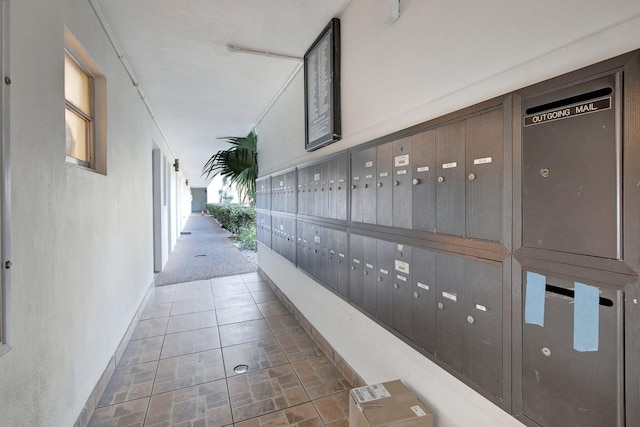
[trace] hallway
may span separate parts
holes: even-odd
[[[117,360],[117,367],[97,406],[88,426],[190,426],[260,426],[287,425],[340,427],[348,425],[348,383],[332,365],[322,351],[256,272],[200,281],[156,287],[124,352]],[[240,365],[247,365],[246,373],[235,373],[234,368]]]

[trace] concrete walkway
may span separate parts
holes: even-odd
[[[165,266],[164,270],[157,275],[155,281],[156,286],[188,282],[213,278],[254,272],[255,268],[243,255],[241,251],[229,240],[230,233],[220,228],[213,218],[208,215],[202,216],[198,213],[192,213],[188,220],[183,232],[192,234],[181,234]]]

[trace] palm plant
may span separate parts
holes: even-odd
[[[212,178],[219,174],[226,178],[235,185],[238,191],[240,201],[255,204],[255,191],[256,193],[255,181],[258,175],[257,142],[257,135],[253,129],[246,137],[225,137],[221,139],[233,145],[230,149],[219,151],[210,158],[203,167],[202,174],[208,178]]]

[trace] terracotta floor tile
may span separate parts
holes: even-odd
[[[229,347],[224,347],[222,351],[224,356],[225,370],[227,377],[238,375],[234,371],[234,367],[243,364],[248,366],[248,372],[251,372],[289,363],[278,342],[274,337],[270,339],[261,340]]]
[[[119,367],[127,366],[152,361],[158,360],[160,357],[164,336],[153,337],[130,341],[117,365]]]
[[[337,427],[348,427],[349,421],[349,391],[345,391],[312,401],[315,407],[326,426]]]
[[[208,311],[204,311],[182,315],[172,316],[169,319],[166,333],[169,334],[217,326],[216,316],[215,311],[212,310]]]
[[[290,365],[284,365],[233,377],[227,379],[234,421],[238,422],[310,401],[308,396]]]
[[[256,303],[264,303],[268,302],[279,301],[276,295],[270,290],[266,290],[262,291],[257,291],[251,292],[251,294]]]
[[[120,368],[116,368],[113,374],[97,404],[98,407],[106,406],[150,396],[153,385],[158,361],[153,361]]]
[[[161,317],[145,320],[140,320],[137,325],[132,335],[131,339],[133,340],[158,336],[165,335],[169,318],[167,317]]]
[[[267,283],[267,282],[260,280],[258,281],[252,282],[248,282],[247,281],[246,286],[251,292],[262,291],[266,291],[271,290]]]
[[[88,427],[119,427],[123,426],[132,427],[142,427],[149,400],[149,398],[144,398],[99,408],[95,410],[92,417],[89,422]]]
[[[210,311],[215,309],[212,296],[211,297],[203,298],[179,301],[175,301],[172,306],[171,313],[172,316],[186,314],[203,311]]]
[[[250,293],[243,293],[241,294],[223,295],[215,297],[215,304],[217,309],[223,309],[227,308],[243,306],[248,305],[255,305],[255,302],[252,297]]]
[[[218,334],[218,328],[212,327],[166,335],[162,349],[161,359],[209,350],[217,348],[220,348],[220,342]]]
[[[153,386],[153,395],[178,389],[201,384],[224,378],[225,377],[224,366],[222,356],[220,349],[206,351],[160,360],[157,371],[155,382]]]
[[[243,322],[253,320],[262,319],[263,317],[261,312],[255,304],[247,305],[216,310],[217,319],[219,325]]]
[[[232,420],[225,379],[152,396],[150,402],[144,427],[198,426],[219,427],[230,425]]]
[[[139,320],[145,320],[153,318],[165,317],[169,316],[171,311],[172,303],[160,303],[158,304],[148,304],[142,312],[140,316]]]
[[[196,287],[188,288],[190,287],[183,287],[185,288],[178,287],[174,297],[174,302],[178,301],[194,299],[205,298],[211,298],[212,296],[211,286],[207,282],[206,286]]]
[[[290,314],[289,310],[279,301],[273,301],[271,302],[261,303],[257,305],[265,317],[278,316],[288,314]]]
[[[209,279],[214,292],[216,287],[221,286],[237,284],[243,284],[244,282],[243,278],[240,275],[228,276]]]
[[[219,326],[220,338],[223,347],[245,343],[273,337],[273,335],[264,318],[259,320],[256,320]]]
[[[245,284],[241,282],[241,283],[232,284],[224,285],[212,285],[212,289],[214,297],[218,297],[228,295],[240,294],[249,292],[249,290]]]
[[[307,403],[276,412],[235,424],[236,427],[283,427],[287,426],[306,427],[322,427],[324,426],[319,415],[311,403]]]
[[[313,400],[349,389],[349,385],[325,356],[303,360],[292,364],[304,387]]]
[[[290,335],[306,332],[292,314],[288,314],[286,315],[269,317],[265,319],[275,336]]]
[[[303,333],[279,336],[277,338],[289,360],[292,362],[314,357],[320,356],[324,353],[321,350],[309,335],[303,332]]]

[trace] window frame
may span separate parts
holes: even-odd
[[[66,154],[66,162],[91,169],[95,169],[95,139],[94,134],[95,116],[95,100],[94,77],[84,64],[67,48],[65,48],[65,55],[68,55],[73,62],[86,74],[89,80],[89,94],[91,109],[91,114],[88,114],[65,97],[65,113],[67,109],[87,122],[86,151],[88,161],[81,160]]]
[[[9,125],[9,87],[11,83],[9,75],[8,53],[9,9],[8,0],[0,0],[0,70],[3,80],[0,84],[0,234],[0,259],[2,263],[0,275],[0,357],[10,351],[12,342],[10,316],[10,287],[11,279],[10,270],[11,266],[10,255],[10,207],[10,183],[9,144],[10,140]]]
[[[65,25],[64,32],[65,41],[64,54],[68,54],[81,69],[90,77],[91,103],[90,142],[88,143],[90,152],[86,153],[91,162],[84,162],[67,155],[65,146],[64,153],[67,165],[98,173],[107,176],[107,95],[106,78],[82,44],[75,37]],[[65,103],[65,115],[67,110],[68,102],[63,94]],[[70,110],[76,115],[75,108]]]

